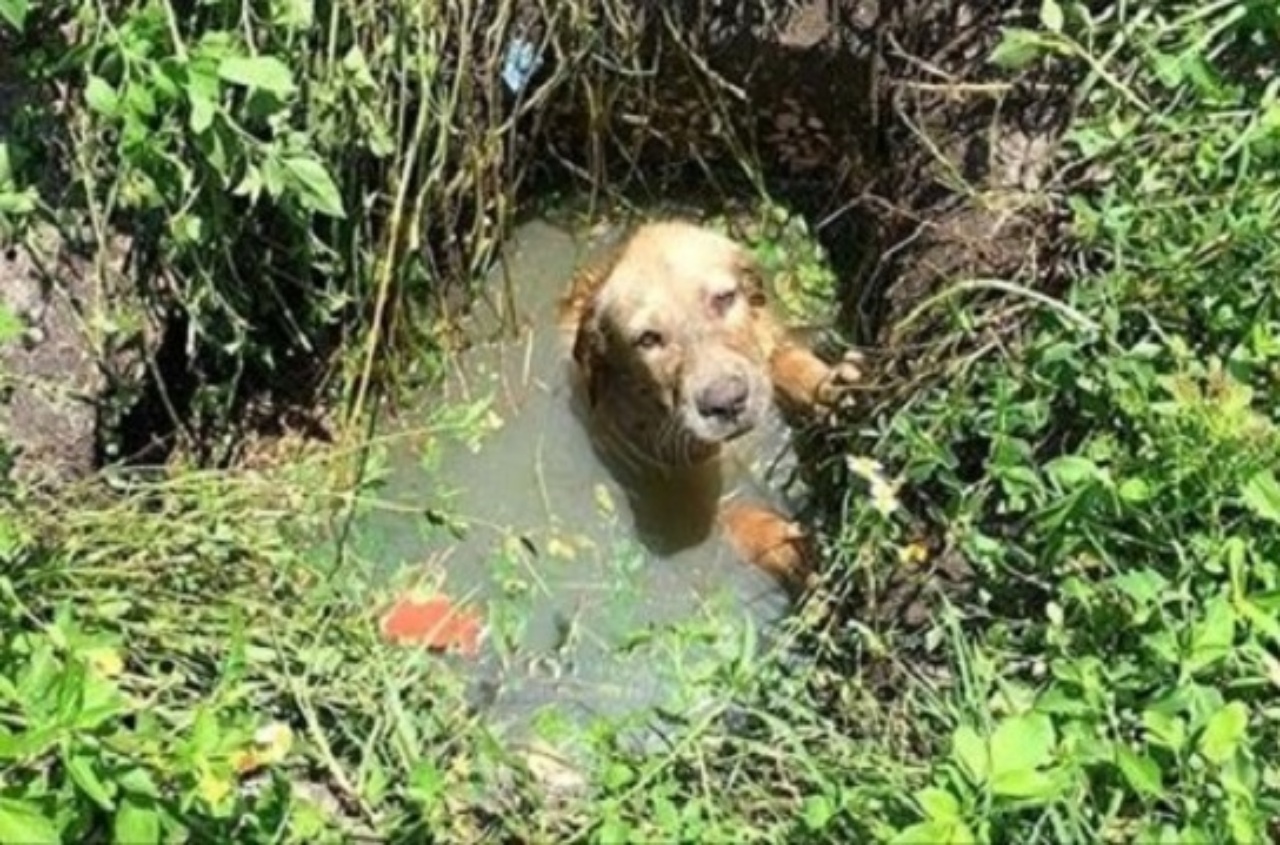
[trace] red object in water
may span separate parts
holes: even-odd
[[[383,636],[388,640],[403,645],[418,644],[435,651],[455,651],[470,658],[478,653],[483,621],[479,614],[456,607],[450,599],[444,596],[435,596],[424,599],[406,597],[399,600],[382,619],[381,628]]]

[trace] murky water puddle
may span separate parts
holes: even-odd
[[[765,575],[739,562],[698,515],[714,504],[715,488],[701,504],[674,490],[660,509],[655,536],[639,539],[625,493],[596,456],[572,405],[564,343],[555,326],[555,302],[586,250],[584,243],[546,221],[523,226],[507,259],[520,329],[516,340],[477,346],[458,356],[442,394],[425,397],[422,411],[398,421],[399,434],[389,439],[377,506],[357,516],[349,549],[373,563],[387,581],[419,572],[455,604],[476,608],[487,629],[477,656],[452,661],[471,676],[474,701],[498,727],[521,735],[548,721],[585,726],[596,717],[644,716],[656,707],[687,715],[707,699],[710,677],[762,646],[762,633],[787,610],[787,597]],[[726,484],[755,485],[759,496],[769,492],[783,467],[739,468]],[[780,426],[760,434],[762,463],[785,450]],[[481,335],[499,324],[496,315],[481,313],[472,327]]]

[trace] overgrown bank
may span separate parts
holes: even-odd
[[[278,528],[286,514],[304,524],[329,476],[319,459],[268,476],[186,473],[122,497],[48,500],[12,491],[0,527],[7,584],[0,840],[157,839],[157,833],[302,841],[372,828],[390,837],[711,841],[728,838],[935,841],[1208,841],[1265,839],[1274,812],[1276,641],[1274,564],[1280,496],[1275,479],[1275,140],[1275,13],[1261,4],[1225,2],[1208,6],[1129,5],[1095,11],[1044,3],[1036,31],[1007,34],[999,58],[1080,69],[1082,110],[1062,159],[1075,229],[1086,245],[1062,300],[1041,294],[1034,265],[1000,280],[963,278],[898,315],[904,321],[929,319],[948,343],[908,389],[891,389],[835,443],[830,473],[841,502],[830,516],[831,584],[809,608],[812,666],[727,666],[722,684],[739,695],[734,731],[715,719],[688,726],[667,756],[635,759],[604,726],[594,740],[607,753],[598,789],[586,805],[548,808],[523,791],[430,662],[387,653],[374,641],[366,610],[343,603],[351,572],[327,583],[327,561],[308,561]],[[869,506],[846,458],[869,455],[903,483],[890,519]],[[370,250],[369,268],[417,272],[354,230],[314,255],[343,255],[334,243]],[[375,304],[378,275],[339,278],[322,264],[318,285],[363,283]],[[168,20],[156,12],[147,31],[159,42]],[[297,183],[280,193],[304,201]]]
[[[926,590],[945,585],[958,560],[971,571],[967,589],[947,588],[949,607],[920,630],[829,633],[836,653],[858,648],[889,667],[892,698],[929,770],[914,798],[921,821],[899,834],[904,841],[1265,841],[1277,835],[1274,696],[1279,679],[1275,549],[1280,537],[1276,358],[1279,183],[1276,178],[1278,77],[1272,64],[1280,16],[1262,3],[1130,5],[1095,10],[1045,3],[1037,31],[1008,31],[996,59],[1015,64],[1041,61],[1074,62],[1089,72],[1078,94],[1083,115],[1069,133],[1064,165],[1080,175],[1068,201],[1083,251],[1062,301],[981,279],[949,290],[952,325],[972,340],[971,352],[946,363],[946,380],[884,410],[849,445],[850,453],[869,449],[902,480],[903,517],[885,525],[855,501],[846,508],[837,557],[866,596],[902,607],[901,583],[884,584],[895,563],[925,568]],[[1001,295],[981,306],[974,297],[993,289]]]

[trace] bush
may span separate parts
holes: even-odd
[[[1275,274],[1280,246],[1273,221],[1278,207],[1276,79],[1256,61],[1275,51],[1275,10],[1260,4],[1120,6],[1097,12],[1045,3],[1042,31],[1008,31],[996,58],[1009,64],[1062,60],[1083,64],[1082,113],[1069,137],[1074,167],[1087,168],[1093,185],[1071,197],[1074,225],[1086,251],[1065,305],[1039,302],[1016,347],[988,344],[950,369],[949,380],[877,415],[875,453],[905,481],[915,515],[925,520],[942,555],[960,555],[977,569],[979,589],[944,616],[929,641],[950,667],[926,711],[933,772],[915,796],[921,821],[901,831],[900,841],[1262,841],[1278,809],[1272,794],[1280,774],[1268,750],[1277,738],[1270,700],[1278,682],[1275,554],[1280,538],[1279,436],[1274,400],[1278,358]],[[856,502],[847,513],[846,548],[862,548],[875,536],[891,548],[912,538],[900,529],[874,524]],[[1006,316],[1008,298],[982,320],[960,312],[980,341]],[[884,557],[863,554],[864,570]]]

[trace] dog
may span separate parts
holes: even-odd
[[[771,310],[762,275],[750,252],[729,237],[685,220],[662,220],[641,225],[600,258],[579,270],[561,304],[561,324],[571,350],[570,360],[576,388],[585,406],[588,425],[599,451],[624,478],[640,523],[646,510],[678,509],[692,528],[684,543],[698,542],[718,523],[736,554],[796,590],[812,584],[812,547],[804,529],[772,507],[720,497],[724,454],[774,412],[822,416],[839,404],[861,377],[856,355],[830,365],[790,335]]]

